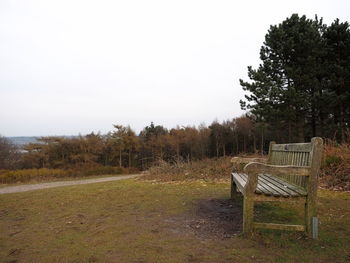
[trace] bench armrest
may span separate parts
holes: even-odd
[[[236,164],[244,164],[252,162],[266,163],[267,161],[267,159],[265,158],[250,158],[238,157],[234,157],[231,159],[231,163]]]
[[[252,158],[238,157],[233,157],[231,160],[232,165],[233,163],[233,172],[238,173],[236,172],[243,171],[244,166],[248,163],[252,162],[267,163],[267,159],[265,158]]]
[[[309,176],[310,174],[310,169],[309,167],[305,167],[289,165],[270,165],[263,163],[256,162],[252,162],[247,164],[244,168],[244,172],[248,174],[259,173],[265,173],[275,175],[290,175]]]
[[[310,168],[306,167],[295,166],[289,165],[269,165],[264,163],[252,162],[246,165],[243,170],[248,176],[247,183],[244,190],[247,195],[253,195],[256,189],[258,181],[258,174],[263,174],[265,173],[275,175],[290,175],[290,174],[302,176],[310,176]]]

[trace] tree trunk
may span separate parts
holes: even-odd
[[[316,123],[317,125],[316,117],[317,119],[315,100],[313,97],[312,108],[312,114],[311,118],[312,118],[311,122],[312,128],[312,137],[316,137],[317,135],[317,130]],[[313,92],[314,94],[314,91]]]
[[[219,155],[219,147],[217,139],[216,141],[216,156],[218,159]]]
[[[302,143],[304,142],[304,122],[302,117],[300,118],[299,119],[297,123],[297,142]]]
[[[344,115],[343,108],[343,104],[341,101],[340,106],[340,119],[339,117],[340,122],[340,126],[341,140],[342,143],[345,142],[345,138],[344,123]]]
[[[119,151],[119,167],[122,167],[122,152],[120,148]]]
[[[179,164],[180,158],[180,143],[177,143],[176,149],[177,155],[177,161]]]
[[[254,154],[257,153],[256,140],[255,134],[253,134],[253,146]]]
[[[243,135],[243,145],[244,153],[248,152],[246,150],[246,137],[247,136]]]
[[[263,155],[264,149],[264,130],[262,127],[261,138],[261,155]]]
[[[291,142],[292,140],[292,124],[290,118],[288,120],[288,142]]]

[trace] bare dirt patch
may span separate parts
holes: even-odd
[[[192,213],[187,213],[179,216],[179,215],[165,219],[166,223],[171,224],[170,230],[171,232],[183,235],[194,235],[200,239],[221,239],[230,238],[239,234],[242,230],[242,207],[232,200],[226,199],[202,199],[194,202],[194,208]]]

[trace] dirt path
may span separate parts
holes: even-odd
[[[63,186],[77,185],[95,183],[113,181],[128,179],[133,178],[140,176],[140,174],[136,174],[132,175],[122,176],[107,177],[94,179],[90,179],[71,181],[63,181],[47,183],[32,184],[16,186],[12,186],[1,188],[0,189],[0,194],[13,193],[29,191],[43,189],[58,187]]]

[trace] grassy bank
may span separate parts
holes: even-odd
[[[131,180],[57,188],[23,193],[2,195],[0,199],[0,262],[7,262],[316,262],[348,262],[349,256],[350,231],[348,224],[350,213],[350,194],[327,191],[319,191],[320,231],[320,241],[306,240],[302,234],[271,231],[258,232],[251,241],[238,236],[241,229],[241,202],[228,201],[229,187],[227,183],[210,183],[202,181],[165,183],[150,183]],[[299,206],[292,209],[264,204],[257,207],[256,220],[261,221],[274,219],[278,222],[298,223],[301,210]]]

